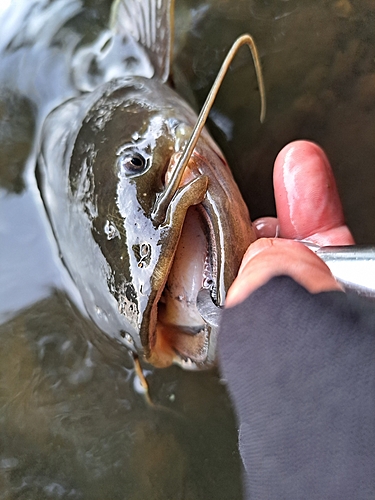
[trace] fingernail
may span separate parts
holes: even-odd
[[[274,217],[263,217],[253,221],[253,226],[255,230],[256,234],[258,238],[269,238],[278,237],[279,233],[279,228],[278,219]]]

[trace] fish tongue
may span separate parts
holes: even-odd
[[[189,207],[186,217],[172,266],[159,308],[159,319],[165,324],[178,326],[182,332],[193,335],[204,329],[204,322],[196,306],[197,296],[204,284],[206,268],[206,259],[208,252],[208,243],[203,228],[202,219],[198,207]]]

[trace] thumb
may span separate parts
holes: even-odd
[[[353,244],[354,240],[348,228],[345,224],[343,211],[334,176],[328,160],[322,149],[314,143],[307,141],[295,141],[284,147],[276,159],[274,171],[274,183],[275,197],[279,226],[279,237],[291,239],[308,239],[320,245],[340,245]]]

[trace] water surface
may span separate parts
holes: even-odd
[[[0,274],[1,351],[0,358],[0,499],[70,498],[75,499],[241,499],[241,467],[237,449],[237,428],[228,395],[217,371],[191,373],[175,368],[147,371],[154,408],[146,404],[127,352],[102,334],[86,316],[61,261],[35,180],[34,164],[35,138],[44,115],[60,100],[76,93],[65,67],[81,47],[94,42],[107,26],[110,2],[100,0],[39,2],[53,10],[39,12],[34,25],[17,29],[17,15],[0,36]],[[374,243],[375,199],[374,173],[375,155],[375,11],[372,2],[291,0],[282,2],[213,0],[209,2],[176,0],[176,54],[174,74],[177,89],[199,108],[231,43],[243,32],[251,32],[257,42],[264,70],[268,107],[265,124],[259,124],[259,95],[249,55],[244,47],[238,55],[218,97],[212,114],[211,129],[227,156],[253,217],[273,214],[272,165],[278,150],[292,139],[307,138],[318,142],[326,149],[336,174],[348,221],[358,241]]]

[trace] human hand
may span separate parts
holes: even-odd
[[[348,245],[354,243],[353,237],[345,224],[343,212],[334,177],[328,159],[320,147],[308,141],[296,141],[284,147],[275,160],[274,175],[274,184],[277,218],[261,218],[253,223],[259,238],[249,248],[245,254],[237,277],[228,292],[226,306],[234,306],[243,300],[251,293],[277,275],[288,275],[312,293],[331,290],[342,290],[325,263],[304,245],[292,240],[305,240],[320,245]]]

